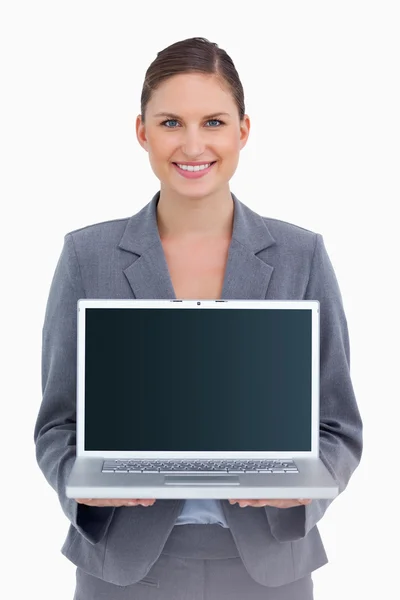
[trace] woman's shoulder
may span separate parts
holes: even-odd
[[[124,218],[116,219],[92,223],[76,229],[68,231],[65,235],[65,237],[72,237],[74,244],[81,247],[90,246],[96,246],[108,243],[113,244],[122,237],[130,217],[126,217]]]
[[[303,231],[306,237],[314,237],[316,234],[316,232],[300,225],[296,223],[290,222],[275,218],[263,216],[262,218],[267,225],[269,229],[278,232],[298,234],[302,234]]]
[[[262,216],[262,218],[270,234],[274,239],[277,244],[282,244],[287,248],[292,247],[295,252],[302,249],[307,252],[313,252],[317,239],[318,233],[299,224],[294,223],[275,218]]]
[[[123,230],[129,220],[129,216],[124,218],[116,219],[104,221],[93,223],[88,224],[79,228],[70,231],[65,235],[71,235],[74,237],[78,236],[91,235],[95,235],[100,232],[107,232]]]

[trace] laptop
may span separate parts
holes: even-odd
[[[79,299],[77,305],[77,435],[76,458],[66,486],[66,495],[71,498],[90,498],[221,499],[238,498],[265,499],[334,498],[338,493],[338,485],[319,457],[319,302],[312,300],[269,300]]]

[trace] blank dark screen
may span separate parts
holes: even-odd
[[[311,449],[311,355],[312,311],[307,309],[209,309],[87,308],[85,330],[85,449],[104,451],[306,451]]]

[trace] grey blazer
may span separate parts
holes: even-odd
[[[67,233],[50,288],[42,334],[42,400],[35,427],[34,436],[38,464],[47,480],[57,493],[62,508],[70,523],[68,534],[61,551],[73,563],[92,575],[118,585],[129,585],[143,578],[157,559],[183,507],[184,499],[158,499],[152,507],[89,507],[65,496],[65,484],[74,460],[76,447],[76,372],[77,300],[81,298],[101,298],[174,299],[175,295],[159,235],[156,217],[159,192],[133,217],[95,224]],[[260,216],[232,195],[234,206],[234,223],[222,293],[222,299],[316,299],[320,301],[320,456],[343,492],[360,461],[362,452],[362,424],[350,376],[350,355],[348,329],[339,287],[321,235],[287,222]],[[294,581],[328,562],[317,526],[332,500],[314,500],[310,505],[284,509],[230,505],[228,500],[221,500],[222,508],[246,569],[254,580],[265,586],[277,586]]]

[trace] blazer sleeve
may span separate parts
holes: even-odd
[[[316,233],[316,240],[308,284],[303,299],[314,299],[320,301],[320,457],[338,484],[340,494],[345,490],[352,474],[360,463],[362,452],[362,431],[363,427],[350,376],[350,353],[348,329],[341,294],[332,264],[325,248],[323,237]],[[294,541],[304,538],[323,516],[332,500],[322,499],[312,501],[309,505],[283,509],[265,506],[265,508],[272,535],[279,541]]]
[[[77,327],[77,301],[85,295],[72,236],[69,232],[64,238],[64,244],[51,283],[42,332],[42,400],[34,431],[34,440],[36,447],[36,458],[39,466],[48,482],[56,492],[63,511],[75,528],[92,544],[99,542],[106,532],[114,512],[114,507],[91,507],[78,503],[73,499],[67,498],[65,492],[66,483],[76,455],[76,399]]]

